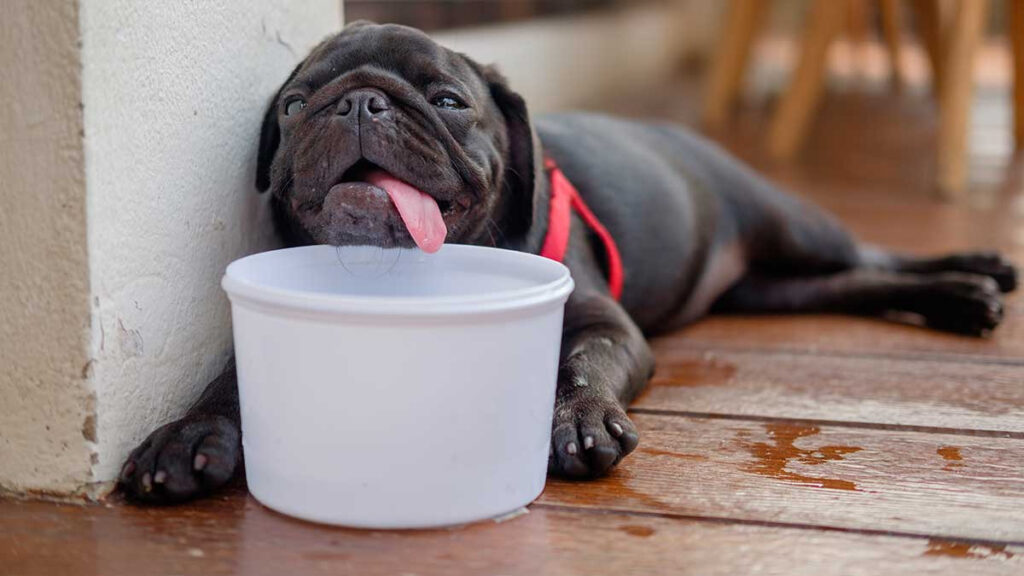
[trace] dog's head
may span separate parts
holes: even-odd
[[[272,192],[276,221],[289,244],[366,244],[387,247],[418,245],[425,250],[436,250],[441,242],[490,244],[511,241],[527,232],[534,217],[538,155],[525,104],[496,71],[440,46],[420,31],[408,27],[357,22],[320,44],[291,74],[269,106],[262,128],[256,178],[257,189]]]

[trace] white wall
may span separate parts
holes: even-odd
[[[93,471],[96,481],[114,479],[126,453],[156,426],[180,415],[206,382],[222,370],[231,350],[230,313],[218,282],[228,261],[273,246],[265,196],[257,195],[253,185],[259,128],[267,101],[293,67],[315,43],[341,26],[339,0],[257,0],[185,1],[81,0],[82,74],[92,315],[91,353],[98,422],[98,461]]]

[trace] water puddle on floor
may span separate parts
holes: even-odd
[[[656,531],[651,527],[639,525],[623,525],[619,527],[619,529],[629,535],[642,538],[646,538],[652,536]]]
[[[752,442],[741,439],[745,446],[756,461],[745,468],[746,471],[772,478],[802,485],[837,490],[858,491],[856,484],[852,481],[842,479],[812,476],[795,472],[786,468],[792,463],[801,463],[807,465],[820,465],[824,463],[844,460],[844,456],[863,450],[859,447],[836,445],[821,446],[817,448],[800,448],[795,445],[796,441],[816,435],[821,431],[818,426],[793,423],[767,423],[765,426],[770,442]]]
[[[1014,557],[1013,553],[1006,551],[1006,545],[997,545],[975,544],[934,538],[929,540],[925,556],[945,556],[949,557],[978,559],[995,558],[1009,559]]]
[[[728,384],[733,378],[737,371],[736,365],[714,357],[707,357],[700,360],[685,361],[672,364],[665,368],[663,372],[657,372],[652,383],[657,386],[683,387],[710,386]]]
[[[937,449],[937,454],[941,456],[946,462],[944,470],[951,471],[963,466],[963,459],[960,448],[955,446],[944,446]]]

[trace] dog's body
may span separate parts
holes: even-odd
[[[824,246],[802,247],[797,250],[821,250],[817,258],[848,262],[847,266],[831,263],[834,270],[851,266],[857,249],[846,233],[828,215],[781,192],[710,143],[680,127],[669,124],[647,124],[592,114],[561,114],[542,118],[536,124],[545,152],[555,160],[611,233],[621,250],[627,275],[621,304],[641,330],[651,334],[694,321],[707,313],[718,297],[764,257],[777,262],[787,255],[776,249],[771,255],[758,254],[758,242],[767,236],[781,238],[781,227]],[[791,267],[813,274],[816,263],[800,262]],[[583,270],[573,270],[574,277],[582,276]],[[586,231],[586,226],[576,225],[572,229]],[[583,238],[574,245],[587,245]],[[602,278],[591,279],[600,286]]]
[[[969,254],[930,259],[902,257],[858,245],[835,220],[817,208],[784,193],[700,137],[673,125],[629,122],[599,115],[575,114],[549,116],[531,125],[523,103],[494,71],[441,48],[416,30],[358,23],[315,49],[276,96],[264,124],[257,181],[261,189],[271,188],[280,231],[289,243],[369,243],[385,246],[429,243],[404,228],[400,192],[391,189],[397,179],[417,187],[416,193],[439,206],[433,220],[447,226],[446,241],[489,245],[539,253],[548,225],[549,180],[541,164],[545,156],[553,159],[614,238],[622,257],[625,279],[619,303],[609,295],[602,245],[575,216],[565,261],[578,285],[566,308],[550,464],[551,471],[570,477],[600,476],[636,447],[638,436],[624,410],[653,373],[653,358],[643,336],[694,321],[714,309],[740,311],[832,311],[876,315],[902,311],[918,314],[928,326],[980,336],[1001,320],[1001,293],[1015,288],[1016,270],[994,254]],[[185,418],[156,430],[128,459],[120,479],[128,494],[145,501],[176,501],[200,495],[228,481],[241,458],[237,390],[233,367],[211,384]],[[436,83],[449,86],[436,96]]]

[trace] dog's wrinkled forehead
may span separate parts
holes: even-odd
[[[463,57],[439,45],[421,31],[400,25],[378,25],[370,23],[358,23],[350,25],[339,34],[323,42],[313,50],[295,76],[294,81],[315,89],[348,72],[365,67],[390,73],[421,89],[439,81],[460,84],[477,94],[484,88],[483,84]]]

